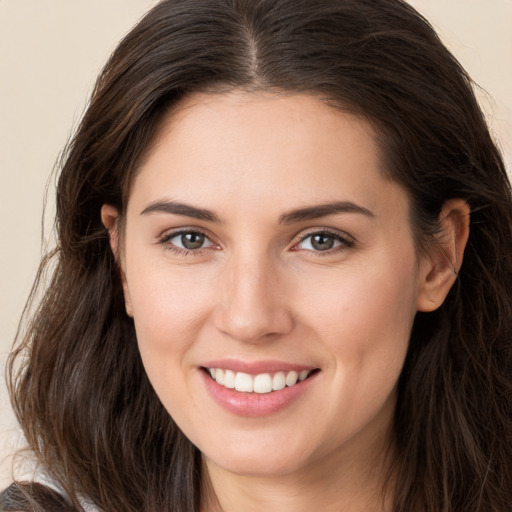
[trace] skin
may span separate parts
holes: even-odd
[[[334,110],[312,96],[233,92],[228,94],[193,94],[166,119],[131,188],[121,246],[118,240],[118,211],[106,204],[101,211],[122,270],[127,311],[134,319],[142,360],[159,398],[182,430],[203,454],[205,496],[203,511],[228,511],[390,510],[391,492],[382,500],[381,489],[389,458],[396,385],[405,357],[415,312],[437,309],[453,284],[467,237],[468,206],[461,200],[448,201],[441,215],[443,236],[426,258],[417,256],[411,230],[407,191],[383,176],[372,127],[357,117]],[[204,388],[203,362],[226,357],[246,361],[273,359],[320,369],[298,400],[278,412],[260,417],[242,417],[220,407]],[[365,211],[343,211],[306,219],[282,217],[294,210],[334,202],[350,202]],[[161,211],[147,211],[154,203],[172,201],[211,211],[218,219],[202,219]],[[204,246],[184,253],[179,247],[182,231],[203,233]],[[312,245],[311,233],[326,233],[334,247],[321,251]]]

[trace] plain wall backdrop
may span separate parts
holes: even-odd
[[[119,40],[155,1],[151,0],[0,0],[0,285],[0,489],[11,480],[10,457],[19,435],[10,407],[3,376],[4,361],[13,341],[19,318],[33,281],[41,254],[41,234],[44,190],[49,183],[46,230],[48,235],[52,225],[54,179],[49,180],[55,162],[82,114],[97,74]],[[479,96],[492,128],[503,150],[509,171],[512,167],[512,7],[512,0],[409,0],[412,4],[430,20],[444,40],[484,91]]]

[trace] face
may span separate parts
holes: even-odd
[[[312,96],[233,93],[221,95],[195,95],[186,100],[164,124],[134,183],[128,203],[121,255],[128,314],[133,315],[142,359],[149,377],[164,406],[190,440],[202,451],[208,464],[234,473],[258,475],[288,474],[331,462],[340,465],[366,458],[368,462],[387,441],[395,403],[395,388],[404,360],[425,274],[416,254],[410,226],[408,197],[403,188],[383,177],[371,127],[357,117],[334,110]]]

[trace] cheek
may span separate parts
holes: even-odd
[[[140,266],[135,263],[130,268],[128,265],[127,280],[139,347],[143,361],[150,379],[163,378],[182,364],[184,354],[193,345],[208,313],[211,302],[211,286],[208,286],[208,279],[200,279],[196,271],[192,268],[171,271],[165,263]]]
[[[365,264],[327,272],[323,275],[315,274],[310,281],[302,277],[300,288],[296,293],[302,297],[298,300],[307,306],[303,311],[308,315],[310,324],[315,324],[326,332],[339,330],[346,335],[355,336],[360,340],[365,338],[365,334],[377,330],[383,334],[395,332],[403,334],[404,330],[408,331],[412,319],[416,313],[417,273],[411,261],[387,262],[380,258],[379,265]]]
[[[416,271],[412,263],[387,261],[382,258],[379,265],[365,266],[360,271],[354,268],[335,279],[331,275],[329,280],[316,282],[315,288],[318,292],[312,298],[309,309],[303,310],[308,319],[303,321],[313,327],[330,360],[340,397],[340,403],[359,402],[374,402],[376,406],[393,390],[401,370],[407,350],[412,326],[416,312]]]

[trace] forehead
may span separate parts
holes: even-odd
[[[361,117],[340,111],[311,95],[231,92],[226,94],[195,94],[178,104],[163,122],[133,184],[132,195],[139,201],[150,201],[162,196],[199,203],[209,207],[216,199],[224,206],[237,201],[248,207],[259,201],[291,208],[314,202],[343,200],[364,201],[369,209],[374,207],[384,189],[392,185],[381,170],[381,157],[372,126]]]

